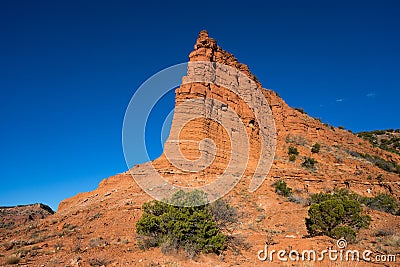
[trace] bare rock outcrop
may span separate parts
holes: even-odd
[[[31,222],[36,220],[45,218],[50,215],[54,214],[54,212],[49,206],[39,203],[37,204],[26,205],[22,205],[7,207],[0,207],[0,226],[4,227],[11,226],[15,226],[24,223]]]

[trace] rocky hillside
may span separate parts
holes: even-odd
[[[393,153],[400,154],[400,129],[389,129],[387,130],[379,130],[368,132],[361,132],[357,134],[360,137],[364,139],[369,141],[373,146],[376,146],[384,150],[386,150]]]
[[[42,204],[38,203],[38,204],[27,205],[23,205],[8,207],[0,207],[0,228],[5,228],[10,227],[29,222],[41,219],[43,219],[48,216],[54,214],[54,212],[49,206]]]
[[[274,143],[276,150],[267,178],[255,192],[249,192],[250,179],[256,171],[261,155],[261,130],[256,122],[255,110],[262,108],[256,100],[249,106],[223,87],[204,82],[183,83],[176,91],[176,108],[187,99],[210,98],[219,100],[223,105],[207,105],[198,108],[205,114],[222,114],[220,110],[230,108],[237,113],[249,138],[250,160],[237,186],[223,198],[238,209],[239,221],[224,231],[235,240],[222,255],[205,254],[191,260],[180,252],[163,254],[159,247],[143,251],[137,247],[135,224],[142,215],[142,204],[152,199],[132,180],[131,173],[139,178],[149,178],[149,164],[140,165],[126,172],[104,179],[93,192],[82,193],[61,202],[56,213],[41,220],[16,226],[0,229],[0,264],[11,263],[12,258],[30,266],[229,266],[237,265],[248,266],[258,265],[257,252],[264,247],[267,236],[274,249],[316,249],[321,250],[334,246],[336,241],[327,237],[309,237],[304,223],[308,208],[306,200],[312,193],[331,191],[336,188],[347,188],[363,196],[371,197],[381,193],[389,194],[400,200],[400,177],[397,167],[400,162],[400,155],[382,149],[350,132],[327,125],[299,110],[291,108],[274,91],[264,88],[245,65],[239,62],[233,55],[219,47],[206,31],[202,30],[189,57],[191,62],[204,61],[228,65],[244,73],[256,86],[249,91],[249,98],[255,96],[254,89],[263,94],[273,115],[276,132]],[[217,149],[212,165],[198,173],[180,171],[164,154],[151,164],[171,183],[188,186],[203,185],[215,179],[225,168],[229,161],[229,152],[232,148],[227,138],[231,135],[225,128],[203,118],[194,121],[179,130],[180,147],[183,155],[190,159],[199,158],[198,143],[205,138],[212,139]],[[377,253],[390,253],[400,255],[400,216],[365,208],[372,219],[370,228],[361,231],[355,243],[348,246],[353,249],[369,249]],[[283,179],[293,190],[297,201],[291,201],[277,194],[272,185],[278,179]],[[174,133],[188,110],[184,107],[174,115],[170,138]],[[367,266],[375,264],[362,262],[356,266]],[[327,262],[311,264],[317,266],[326,266]],[[229,128],[236,127],[233,122],[228,122]],[[289,148],[298,152],[290,155]],[[278,261],[270,266],[281,266]],[[378,234],[387,229],[387,234]]]

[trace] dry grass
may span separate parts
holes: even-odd
[[[7,257],[6,260],[6,264],[18,264],[20,262],[21,258],[15,255],[11,255]]]
[[[90,259],[89,262],[90,266],[107,266],[110,262],[108,260],[104,259],[96,258],[92,258],[94,259]]]

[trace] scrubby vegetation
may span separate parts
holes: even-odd
[[[395,130],[394,129],[390,129],[386,130],[377,130],[369,132],[361,132],[356,135],[370,142],[374,147],[378,147],[382,149],[390,152],[395,153],[400,155],[400,137],[398,133],[400,133],[400,129]]]
[[[284,180],[280,179],[276,181],[271,185],[275,188],[275,192],[280,195],[287,198],[288,201],[298,204],[307,205],[305,206],[309,205],[309,200],[302,197],[302,196],[294,194],[292,188],[290,188]],[[295,190],[296,193],[300,191],[296,190]]]
[[[93,258],[89,260],[89,261],[90,266],[106,266],[111,262],[107,261],[109,260],[97,258]]]
[[[288,134],[286,137],[286,143],[292,143],[300,146],[304,146],[308,143],[307,142],[306,138],[300,135],[296,135]]]
[[[295,156],[299,155],[298,149],[296,147],[290,146],[289,146],[288,150],[288,154],[291,155],[295,155]]]
[[[182,191],[178,191],[167,204],[159,201],[153,201],[143,204],[143,214],[141,219],[137,222],[136,227],[138,238],[139,247],[143,249],[151,247],[161,247],[163,252],[182,249],[186,252],[188,256],[193,257],[200,252],[218,254],[226,248],[225,242],[227,237],[220,231],[219,224],[223,224],[235,221],[235,210],[224,202],[218,202],[213,205],[206,205],[203,192],[197,190],[187,193]],[[203,204],[198,206],[187,206],[194,204]]]
[[[228,224],[235,223],[238,221],[238,214],[237,209],[231,206],[225,201],[221,199],[219,199],[208,206],[209,210],[213,217],[220,227],[224,227],[228,225]]]
[[[18,264],[20,261],[21,260],[20,257],[19,257],[15,255],[10,255],[12,256],[8,256],[6,259],[6,264]]]
[[[307,114],[303,108],[294,107],[295,110],[298,111],[303,114]]]
[[[302,165],[302,167],[312,170],[315,170],[315,164],[319,163],[314,158],[306,157],[303,162]]]
[[[309,218],[306,218],[306,226],[308,231],[311,236],[326,235],[335,238],[345,238],[350,242],[355,241],[356,235],[359,229],[364,228],[368,228],[371,218],[367,215],[363,215],[361,204],[348,190],[339,190],[331,194],[323,193],[319,193],[311,196],[311,205],[308,212]]]
[[[380,194],[376,196],[371,198],[365,197],[361,197],[361,202],[370,208],[376,210],[381,211],[395,215],[400,215],[399,205],[394,197],[390,195],[384,194]]]
[[[311,151],[313,153],[319,153],[321,146],[319,143],[315,143],[312,148]]]
[[[275,192],[280,195],[286,197],[288,197],[292,195],[292,190],[291,188],[287,186],[286,182],[283,180],[278,180],[273,183],[273,187],[275,188]]]
[[[372,156],[368,154],[360,154],[361,156],[372,163],[376,166],[388,172],[400,173],[400,165],[399,165],[395,162],[391,161],[387,161],[378,156]]]
[[[335,238],[339,238],[343,237],[350,241],[354,241],[358,230],[361,228],[368,228],[371,218],[367,215],[362,215],[362,204],[372,209],[390,213],[399,216],[400,212],[399,205],[394,197],[383,193],[373,197],[366,197],[353,193],[346,189],[340,189],[330,193],[321,193],[310,195],[310,201],[311,205],[308,212],[309,218],[306,219],[306,226],[308,231],[311,236],[322,235],[326,235]]]
[[[346,189],[340,189],[334,191],[333,195],[343,198],[348,198],[356,201],[372,209],[385,212],[390,213],[394,215],[398,215],[400,207],[396,200],[393,196],[386,194],[381,193],[373,197],[365,197],[352,192]],[[315,194],[311,195],[310,200],[311,203],[318,203],[326,200],[330,198],[330,195],[326,193]]]
[[[297,148],[293,146],[289,146],[288,151],[289,157],[289,161],[294,162],[296,160],[296,156],[299,155],[298,149]]]
[[[351,156],[363,158],[372,163],[376,166],[388,172],[393,172],[399,174],[400,174],[400,166],[397,162],[384,160],[384,159],[376,155],[372,156],[371,155],[367,153],[365,154],[354,151],[347,151]]]

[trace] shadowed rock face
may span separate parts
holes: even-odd
[[[27,205],[23,205],[8,207],[0,207],[0,226],[4,227],[11,226],[15,226],[24,223],[37,220],[42,219],[50,215],[54,214],[54,211],[48,206],[40,203],[38,204]]]

